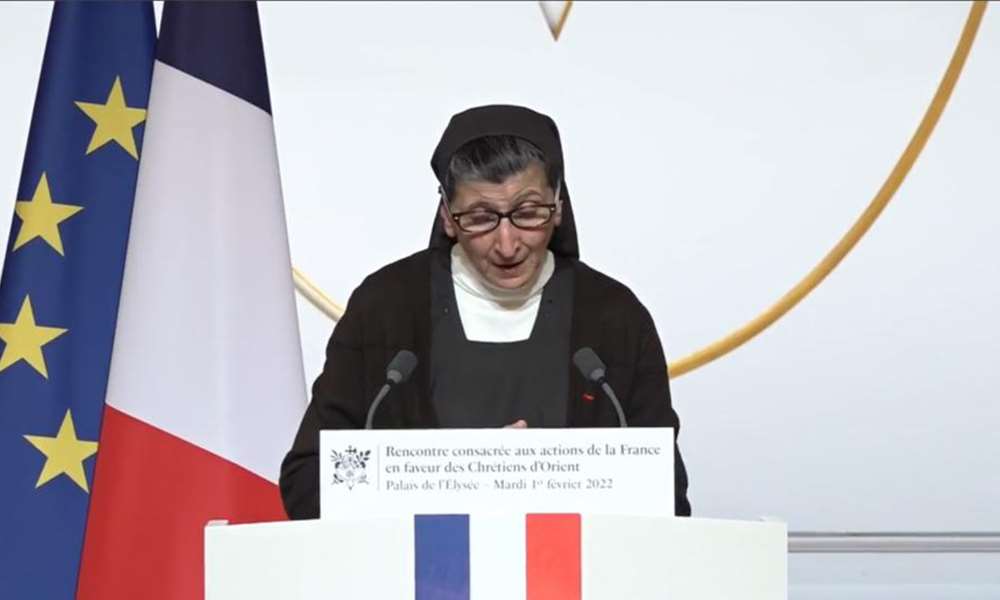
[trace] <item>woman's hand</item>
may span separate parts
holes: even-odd
[[[524,419],[520,419],[508,425],[504,426],[504,428],[512,428],[523,429],[528,427],[527,423]]]

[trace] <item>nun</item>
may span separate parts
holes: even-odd
[[[281,469],[280,487],[286,512],[293,520],[319,517],[319,430],[364,428],[375,397],[386,381],[386,368],[401,349],[416,356],[416,368],[369,417],[374,428],[617,427],[623,417],[629,427],[672,427],[677,433],[679,420],[672,406],[663,349],[650,314],[628,287],[581,262],[558,129],[550,117],[520,106],[494,105],[471,108],[452,117],[433,153],[430,165],[439,183],[439,202],[428,248],[386,266],[368,276],[352,294],[327,346],[325,367],[312,386],[312,398]],[[583,375],[572,359],[581,348],[590,348],[606,365],[606,379],[620,400],[621,414],[598,385]],[[675,513],[690,516],[687,474],[674,437]]]

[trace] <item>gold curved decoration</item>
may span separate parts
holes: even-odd
[[[895,194],[929,139],[950,97],[968,56],[986,8],[986,0],[977,0],[972,5],[960,38],[947,69],[916,131],[894,167],[875,196],[858,219],[837,243],[807,275],[760,315],[726,336],[668,365],[669,376],[677,377],[702,366],[736,349],[760,333],[789,311],[825,279],[853,248],[869,229]]]
[[[555,41],[558,41],[567,21],[571,9],[573,5],[573,0],[566,0],[558,22],[552,32]]]
[[[724,337],[668,365],[669,376],[676,378],[717,359],[741,346],[759,334],[792,309],[827,277],[855,246],[870,228],[896,193],[929,139],[952,93],[970,52],[987,6],[987,0],[974,0],[954,53],[933,97],[918,127],[897,162],[872,200],[861,215],[838,242],[804,278],[797,283],[777,301],[758,316]],[[329,298],[302,273],[293,267],[293,277],[296,289],[321,311],[335,321],[340,319],[344,309]],[[555,35],[557,39],[569,11],[569,5],[563,13]]]
[[[318,309],[334,321],[339,321],[344,312],[344,308],[331,299],[303,273],[293,266],[292,271],[294,285],[297,291],[301,294]]]
[[[574,0],[551,1],[539,0],[537,3],[541,11],[547,26],[552,36],[554,41],[558,41],[564,27]]]

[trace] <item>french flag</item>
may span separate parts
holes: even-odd
[[[77,597],[85,600],[194,599],[203,597],[203,527],[207,521],[256,522],[286,519],[277,485],[280,459],[289,447],[306,402],[306,395],[285,221],[262,42],[255,3],[166,2],[163,10],[118,316]]]
[[[528,514],[521,518],[470,519],[470,515],[415,515],[414,520],[414,600],[472,600],[474,580],[478,598],[525,598],[529,600],[581,600],[581,516],[577,514]],[[489,556],[492,560],[471,562],[471,555]]]

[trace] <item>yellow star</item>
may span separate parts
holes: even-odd
[[[75,104],[89,117],[97,124],[86,153],[90,154],[111,141],[115,141],[134,158],[138,159],[138,154],[132,128],[143,122],[147,112],[143,109],[127,107],[121,84],[120,77],[116,77],[105,104],[101,104],[76,101]]]
[[[48,378],[42,347],[46,344],[65,333],[68,329],[40,326],[36,325],[30,298],[26,295],[16,319],[15,323],[0,323],[0,337],[6,344],[0,359],[0,372],[23,359],[44,377]]]
[[[11,251],[15,251],[33,239],[39,237],[45,241],[56,251],[64,257],[64,252],[59,229],[60,223],[80,211],[84,207],[73,205],[56,203],[52,201],[46,174],[43,171],[31,201],[16,201],[15,212],[23,221]]]
[[[46,456],[46,461],[36,484],[36,489],[61,474],[65,474],[77,484],[84,491],[89,493],[83,461],[97,452],[98,442],[81,440],[77,438],[70,410],[67,410],[61,425],[55,437],[27,435],[23,437]]]

